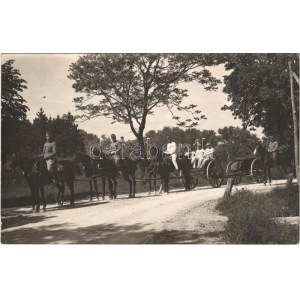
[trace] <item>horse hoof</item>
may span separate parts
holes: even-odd
[[[47,211],[46,208],[42,208],[41,212],[46,212]]]

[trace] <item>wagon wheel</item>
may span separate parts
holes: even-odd
[[[233,185],[237,185],[241,183],[242,179],[242,176],[235,175],[234,172],[231,171],[231,165],[235,162],[237,161],[232,160],[234,161],[230,161],[227,166],[226,169],[226,175],[229,175],[229,177],[233,177],[234,178],[233,181]],[[234,175],[235,176],[230,176],[230,175]]]
[[[263,181],[263,177],[262,164],[260,159],[258,158],[257,158],[253,160],[251,164],[251,175],[254,181],[258,183],[264,182]]]
[[[223,181],[224,173],[223,169],[220,163],[216,160],[213,160],[209,162],[209,163],[206,170],[206,174],[207,178],[211,185],[211,186],[216,188],[221,186]]]
[[[192,176],[190,178],[190,187],[188,188],[193,189],[197,186],[198,182],[198,178],[196,178]],[[186,187],[186,182],[185,178],[182,178],[181,180],[184,186]]]

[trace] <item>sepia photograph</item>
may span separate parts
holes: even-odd
[[[2,53],[1,61],[1,244],[217,244],[299,244],[299,53],[78,53],[23,53]]]
[[[1,75],[1,178],[0,299],[95,299],[114,300],[203,299],[290,299],[299,298],[299,138],[299,79],[300,75],[299,0],[271,1],[157,1],[118,0],[52,1],[1,1],[0,35]]]

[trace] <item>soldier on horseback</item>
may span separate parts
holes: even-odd
[[[179,174],[179,170],[177,162],[177,146],[176,144],[170,136],[168,136],[167,139],[168,143],[167,146],[167,150],[163,153],[165,153],[171,156],[172,162],[175,168],[175,172],[178,174]]]
[[[121,142],[117,141],[116,136],[115,134],[111,134],[111,139],[110,150],[106,153],[109,155],[114,159],[114,162],[119,172],[121,173],[123,165],[122,162],[122,146]]]
[[[47,171],[48,171],[54,182],[55,180],[55,176],[57,172],[56,163],[57,159],[57,155],[56,144],[52,139],[51,133],[50,132],[46,132],[46,143],[44,144],[43,151],[41,157],[45,159],[47,167]]]
[[[278,145],[279,147],[277,140],[273,137],[275,136],[270,136],[270,143],[269,143],[267,151],[270,153],[273,159],[275,167],[276,165],[277,167],[277,155]]]

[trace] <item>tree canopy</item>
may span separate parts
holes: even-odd
[[[85,120],[101,116],[111,118],[113,122],[121,122],[129,125],[140,144],[143,144],[143,135],[146,124],[147,116],[153,114],[154,108],[164,106],[168,108],[173,117],[179,123],[176,125],[191,128],[198,125],[199,120],[204,119],[205,115],[193,104],[182,106],[182,100],[189,94],[186,89],[179,87],[180,84],[195,81],[203,85],[205,89],[211,91],[216,90],[219,81],[204,67],[216,64],[216,60],[213,55],[199,54],[114,54],[88,54],[79,58],[77,62],[70,65],[68,77],[74,81],[73,87],[75,91],[84,95],[74,99],[77,109],[82,112],[80,119]],[[191,117],[182,121],[176,112],[185,110],[189,112]]]
[[[231,71],[229,75],[224,76],[224,91],[228,96],[229,105],[225,105],[222,109],[232,111],[234,118],[240,118],[243,122],[244,128],[252,128],[260,126],[264,129],[264,133],[268,135],[278,135],[281,141],[291,144],[293,139],[293,122],[290,95],[290,88],[288,68],[288,61],[292,61],[295,70],[299,70],[299,60],[297,54],[235,54],[220,56],[220,61],[225,63],[225,67],[227,71]],[[296,98],[299,98],[299,89],[296,87],[294,91]],[[297,111],[299,115],[299,103],[297,103]]]
[[[13,119],[22,120],[26,119],[26,113],[29,108],[25,105],[26,101],[20,94],[23,90],[27,89],[27,82],[22,78],[19,70],[13,67],[14,60],[9,60],[1,65],[1,115],[2,119]]]

